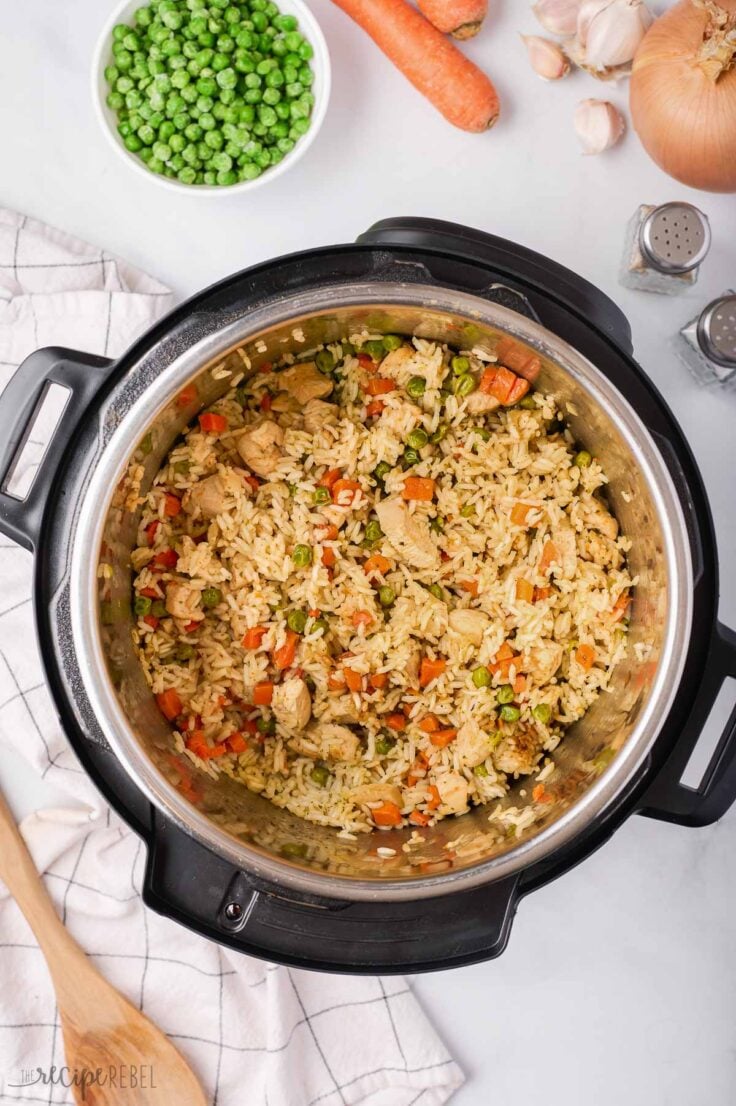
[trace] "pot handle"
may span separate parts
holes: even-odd
[[[416,250],[433,250],[452,254],[496,270],[503,279],[510,277],[522,283],[525,295],[532,294],[531,303],[544,322],[544,303],[553,298],[600,330],[628,355],[633,352],[631,330],[627,319],[619,307],[606,295],[579,275],[538,253],[499,237],[447,221],[410,217],[381,220],[358,238],[358,243],[377,246],[402,246]],[[538,305],[533,301],[535,290],[542,295]]]
[[[682,783],[682,777],[724,681],[729,677],[736,677],[736,632],[718,623],[712,640],[703,681],[697,703],[664,767],[642,798],[639,812],[646,816],[686,826],[706,826],[720,819],[736,800],[736,704],[733,709],[699,786],[695,788]]]
[[[37,547],[45,508],[61,459],[87,408],[109,376],[114,362],[106,358],[50,346],[34,352],[21,363],[0,395],[0,532],[31,552]],[[38,412],[51,384],[59,384],[69,393],[55,429],[36,471],[32,484],[24,499],[7,491],[15,462],[29,438]]]

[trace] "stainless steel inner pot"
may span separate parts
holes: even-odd
[[[72,621],[85,687],[104,734],[127,772],[165,815],[231,863],[278,885],[340,899],[406,899],[445,894],[504,877],[550,854],[586,828],[613,801],[636,772],[656,738],[679,683],[690,632],[692,596],[690,550],[680,504],[665,463],[636,412],[600,372],[565,342],[529,319],[472,295],[420,285],[366,283],[299,292],[245,313],[213,335],[181,351],[140,395],[133,388],[123,410],[111,402],[106,417],[111,436],[84,494],[72,547]],[[443,821],[410,846],[411,831],[391,831],[345,839],[336,830],[307,823],[224,777],[214,782],[173,751],[172,738],[146,684],[132,648],[130,550],[134,546],[139,515],[138,497],[146,492],[173,440],[199,411],[230,387],[232,376],[292,350],[301,351],[366,327],[493,351],[501,336],[511,336],[542,360],[536,386],[554,395],[579,442],[602,460],[609,479],[609,500],[624,532],[633,539],[629,566],[638,580],[631,612],[629,657],[617,668],[611,689],[567,735],[555,754],[555,773],[545,780],[548,802],[533,803],[533,777],[516,781],[503,806],[534,807],[535,820],[519,834],[490,824],[485,806]],[[393,847],[396,856],[382,859],[375,853],[378,845]],[[306,854],[303,859],[284,858],[295,844]]]

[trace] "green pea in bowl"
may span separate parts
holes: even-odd
[[[140,174],[172,190],[217,193],[242,192],[277,178],[304,155],[322,126],[329,99],[331,76],[329,53],[320,26],[303,0],[133,0],[123,0],[110,15],[96,47],[92,73],[94,105],[104,133],[120,157]]]

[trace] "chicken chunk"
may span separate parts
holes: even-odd
[[[526,775],[532,772],[540,759],[541,751],[541,744],[537,735],[534,731],[523,728],[518,728],[502,739],[493,752],[493,761],[498,770],[509,775]]]
[[[289,744],[293,750],[309,757],[355,764],[358,760],[360,745],[358,737],[347,727],[339,724],[318,722],[313,724],[301,735],[292,739]]]
[[[401,499],[395,496],[380,501],[376,506],[376,514],[385,535],[398,552],[412,566],[419,569],[433,568],[439,565],[439,554],[431,538],[428,526],[421,518],[411,514],[405,502]]]
[[[397,599],[391,612],[392,624],[399,627],[405,626],[411,634],[422,637],[426,635],[433,638],[438,639],[446,632],[448,623],[448,609],[446,603],[425,592],[420,603],[407,596],[401,596]]]
[[[335,404],[329,403],[319,399],[311,399],[304,407],[302,412],[306,431],[313,435],[317,434],[322,430],[323,426],[337,417],[338,409]]]
[[[619,528],[617,521],[603,503],[593,495],[583,495],[580,501],[580,514],[586,526],[598,531],[611,541],[615,541],[618,536]]]
[[[552,539],[559,552],[560,570],[563,579],[573,579],[577,569],[577,558],[576,535],[572,526],[568,520],[564,519],[555,526],[552,533]]]
[[[381,362],[381,376],[395,378],[403,372],[408,370],[412,361],[416,358],[416,352],[411,346],[403,345],[397,349],[390,351]]]
[[[540,687],[546,684],[555,674],[559,668],[564,654],[563,646],[551,640],[542,639],[539,645],[532,648],[524,655],[522,668]]]
[[[228,498],[237,496],[244,490],[246,485],[239,475],[234,470],[227,470],[197,481],[185,494],[182,501],[184,510],[193,513],[197,510],[204,518],[213,518],[225,509]]]
[[[360,723],[363,717],[360,711],[356,706],[352,695],[342,694],[335,698],[328,699],[319,716],[319,723]]]
[[[491,754],[492,742],[488,733],[473,719],[460,726],[454,745],[455,751],[465,765],[472,768],[483,762]]]
[[[167,611],[175,618],[188,622],[204,620],[205,615],[200,606],[201,598],[201,591],[188,584],[174,582],[167,585],[165,603]]]
[[[284,390],[296,400],[300,405],[305,406],[310,400],[323,398],[332,392],[334,385],[330,377],[320,372],[314,362],[302,362],[294,365],[278,374],[276,379],[280,390]]]
[[[437,778],[437,786],[442,804],[450,813],[461,813],[468,809],[468,796],[469,786],[466,780],[458,773],[451,772]]]
[[[268,477],[275,469],[282,458],[282,448],[284,440],[284,433],[281,427],[272,420],[265,420],[247,429],[238,438],[236,443],[238,452],[247,465],[259,476]]]
[[[487,393],[477,390],[469,395],[466,400],[466,409],[469,414],[477,415],[489,413],[500,406],[499,400]]]
[[[595,531],[581,537],[580,542],[581,555],[585,558],[591,560],[597,565],[603,567],[620,568],[623,562],[623,555],[614,541],[610,540],[601,533]]]
[[[465,639],[476,647],[480,647],[482,643],[484,634],[490,624],[490,619],[488,615],[481,611],[465,609],[454,609],[449,616],[449,626],[452,631]]]
[[[291,395],[285,391],[277,394],[271,404],[271,410],[279,414],[295,414],[300,411],[300,403]]]
[[[272,700],[272,709],[277,721],[289,729],[303,729],[310,720],[312,706],[310,693],[305,681],[299,678],[287,680],[274,688]]]
[[[390,802],[401,808],[403,804],[402,792],[398,786],[382,783],[375,783],[358,786],[350,793],[354,802],[361,805],[372,803]]]

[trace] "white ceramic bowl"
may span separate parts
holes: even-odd
[[[195,194],[210,194],[229,195],[253,190],[278,178],[303,157],[316,137],[324,120],[331,88],[331,67],[328,48],[319,24],[303,0],[274,0],[283,14],[292,14],[298,19],[300,31],[313,47],[314,55],[310,62],[314,75],[312,90],[315,100],[309,129],[279,163],[265,171],[257,178],[228,186],[208,185],[190,185],[151,171],[137,156],[126,148],[117,130],[116,114],[107,106],[106,100],[109,90],[104,75],[105,66],[112,64],[112,29],[118,23],[133,23],[133,12],[147,0],[125,0],[115,6],[102,31],[95,49],[92,70],[92,92],[95,111],[105,136],[120,157],[133,169],[148,180],[173,191]]]

